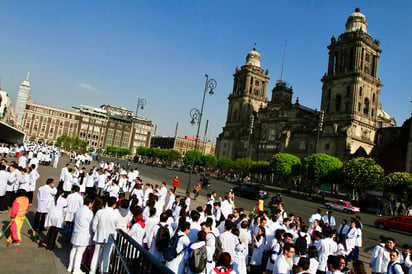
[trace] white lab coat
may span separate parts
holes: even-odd
[[[3,170],[1,171],[0,172],[0,197],[5,195],[7,190],[7,183],[9,175],[9,173],[4,170]]]
[[[90,243],[91,233],[91,223],[93,219],[93,212],[89,209],[87,205],[84,205],[78,209],[75,213],[74,220],[74,224],[72,236],[71,241],[72,244],[78,246],[88,246]]]
[[[54,200],[53,199],[57,192],[57,190],[56,188],[52,188],[48,185],[43,185],[38,189],[37,196],[37,212],[42,213],[47,213],[47,208],[50,200]]]
[[[46,216],[45,223],[45,227],[47,227],[54,226],[58,228],[62,228],[63,226],[64,221],[64,217],[67,207],[67,203],[66,199],[61,196],[57,199],[57,203],[56,204],[54,199],[49,200],[48,209],[48,213]]]
[[[261,265],[262,263],[262,257],[266,244],[266,240],[264,236],[261,236],[258,242],[254,242],[253,246],[253,250],[252,255],[250,262],[251,265]]]
[[[169,231],[169,234],[170,238],[173,237],[173,230],[171,226],[164,222],[160,222],[159,224],[153,226],[151,229],[147,238],[148,239],[147,242],[149,248],[149,252],[156,258],[161,262],[164,262],[165,260],[163,257],[163,256],[162,252],[156,249],[156,241],[157,235],[160,225],[165,226],[166,224]]]
[[[278,257],[273,268],[273,274],[287,274],[291,272],[292,268],[292,263],[290,259],[286,259],[283,254],[279,256]]]
[[[232,259],[234,258],[236,254],[235,252],[235,248],[239,241],[238,237],[231,233],[231,231],[225,231],[224,233],[220,234],[219,238],[221,241],[222,245],[222,249],[230,254]]]
[[[30,185],[30,191],[33,191],[34,192],[36,188],[36,183],[40,176],[37,170],[38,169],[33,169],[30,173],[31,180]]]
[[[327,260],[329,255],[335,255],[337,251],[337,243],[331,238],[328,237],[321,240],[320,239],[319,248],[319,263],[318,270],[327,272]]]
[[[106,208],[98,210],[96,214],[93,219],[92,229],[94,233],[93,240],[98,243],[112,243],[112,241],[109,237],[111,234],[114,238],[116,233],[116,228],[118,228],[120,224],[118,217],[118,215],[114,210],[114,209],[110,207],[106,207]]]
[[[68,209],[65,217],[65,221],[72,222],[73,222],[75,213],[83,204],[83,198],[79,192],[74,192],[76,193],[69,194],[67,198],[67,205]]]

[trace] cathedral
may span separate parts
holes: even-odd
[[[269,72],[261,67],[261,57],[255,46],[247,55],[245,65],[235,69],[233,89],[228,98],[228,111],[225,125],[217,140],[216,151],[217,158],[250,158],[256,161],[260,160],[269,161],[274,153],[282,152],[294,154],[302,158],[314,153],[326,153],[344,160],[359,156],[370,156],[377,139],[376,133],[379,128],[396,126],[395,120],[383,110],[379,101],[380,90],[382,86],[381,81],[378,77],[378,64],[381,51],[378,40],[374,39],[367,31],[367,20],[358,7],[347,19],[345,31],[338,38],[332,37],[328,47],[329,53],[327,69],[321,80],[323,84],[321,98],[320,111],[301,105],[298,98],[292,102],[293,89],[283,81],[277,81],[268,100],[267,89],[269,82]]]

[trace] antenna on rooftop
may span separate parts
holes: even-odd
[[[26,81],[28,81],[29,80],[30,72],[28,72],[27,75]]]
[[[280,81],[282,81],[283,75],[284,64],[286,51],[287,41],[287,39],[285,39],[284,50],[282,60],[281,73],[280,77]]]

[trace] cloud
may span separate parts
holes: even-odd
[[[97,94],[98,92],[96,88],[92,85],[87,83],[81,83],[80,82],[79,87],[85,90],[90,91],[93,93]]]

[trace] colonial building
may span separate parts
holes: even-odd
[[[180,152],[183,157],[188,150],[192,150],[195,148],[196,138],[190,136],[180,137],[158,136],[153,136],[151,140],[151,147],[153,148],[172,149],[176,150]],[[215,146],[209,141],[205,142],[198,140],[196,150],[200,151],[204,154],[215,154]]]
[[[229,97],[229,102],[227,120],[222,132],[217,139],[216,155],[219,159],[225,157],[234,159],[248,157],[254,160],[269,160],[274,153],[281,152],[287,152],[303,157],[316,152],[323,152],[340,158],[344,160],[358,154],[368,155],[376,143],[375,136],[378,127],[396,126],[395,122],[381,107],[379,101],[380,89],[382,85],[377,73],[380,54],[379,41],[375,40],[367,31],[367,24],[366,17],[357,9],[348,18],[345,32],[336,39],[333,35],[329,47],[329,57],[327,73],[321,79],[323,83],[320,111],[306,107],[300,104],[298,99],[292,104],[293,89],[282,81],[278,81],[272,92],[271,101],[266,98],[266,89],[270,75],[260,65],[261,58],[255,47],[247,56],[245,65],[235,71],[233,89]]]
[[[32,101],[29,97],[25,104],[26,109],[25,109],[21,126],[22,130],[26,133],[26,140],[50,143],[54,143],[60,135],[65,135],[72,136],[78,133],[79,125],[79,115],[72,111],[65,110],[49,106],[37,104]]]
[[[152,122],[146,119],[133,116],[133,112],[123,108],[115,107],[108,105],[104,105],[99,108],[82,105],[79,107],[73,107],[76,111],[70,111],[33,103],[30,97],[27,101],[22,126],[23,130],[26,134],[26,140],[36,141],[48,143],[54,143],[60,135],[66,135],[71,136],[78,135],[83,140],[87,142],[87,149],[106,149],[107,146],[114,146],[128,148],[133,155],[137,147],[142,146],[149,147],[153,128]]]

